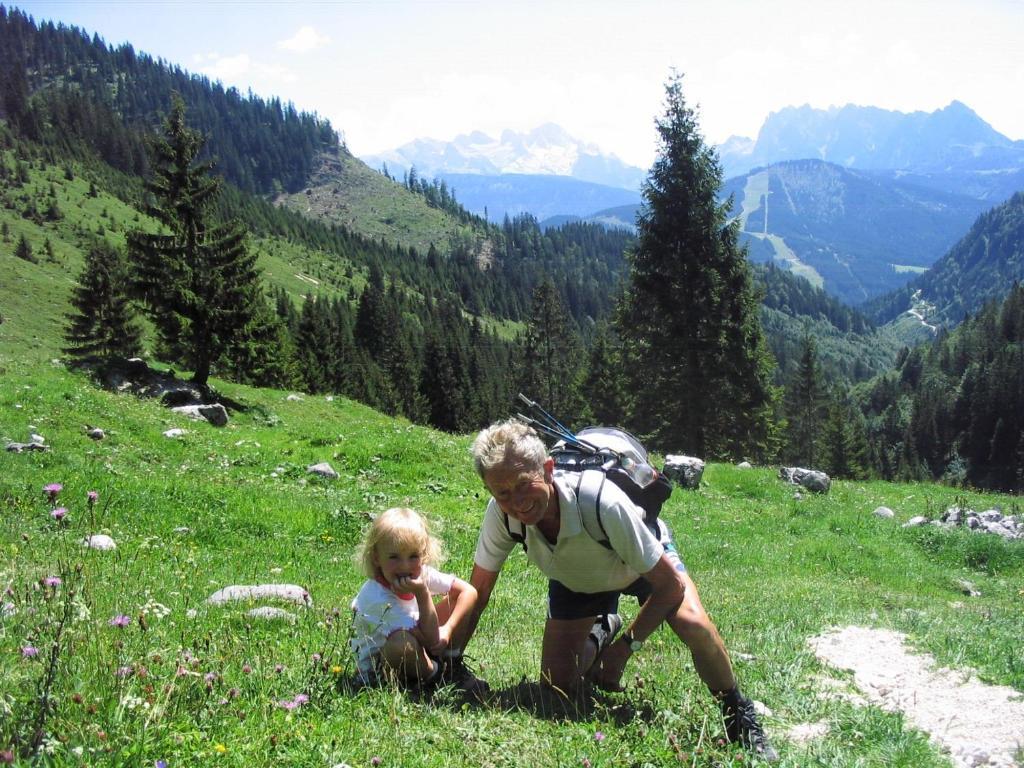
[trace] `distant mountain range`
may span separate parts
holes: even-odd
[[[558,125],[549,123],[525,133],[505,130],[497,140],[479,131],[458,136],[450,142],[419,138],[391,151],[360,158],[369,166],[400,179],[412,170],[418,177],[443,180],[452,188],[458,201],[469,211],[495,222],[527,213],[540,220],[555,217],[584,218],[597,209],[640,203],[639,187],[645,176],[645,170],[628,165],[613,155],[604,153],[596,146],[574,138]]]
[[[1005,199],[1014,190],[1006,191],[1006,175],[1024,180],[1024,141],[1013,141],[995,130],[966,105],[955,100],[945,108],[931,112],[904,113],[877,108],[849,105],[822,110],[806,106],[785,108],[768,116],[755,140],[733,136],[717,148],[726,178],[744,174],[753,169],[787,160],[816,159],[853,169],[899,173],[932,180],[931,186],[949,191],[961,191],[965,183],[976,187],[968,193],[995,203]]]

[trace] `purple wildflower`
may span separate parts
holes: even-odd
[[[50,500],[54,500],[64,487],[59,483],[51,483],[43,486],[43,491],[49,496]]]
[[[370,761],[370,765],[375,767],[381,765],[382,759],[378,756],[373,756]]]
[[[124,678],[130,676],[132,673],[132,668],[128,666],[120,666],[116,671],[115,675],[119,678]]]
[[[63,507],[58,507],[50,512],[50,516],[56,521],[62,521],[66,517],[68,510]]]
[[[296,705],[300,706],[308,703],[309,699],[308,695],[299,693],[294,697],[294,701]]]
[[[594,735],[595,742],[600,743],[605,740],[606,736],[603,731],[597,731]]]
[[[94,505],[98,499],[98,492],[94,490],[87,491],[87,499],[90,506]]]
[[[56,588],[62,584],[62,578],[55,576],[46,576],[42,581],[43,586],[50,588]]]
[[[108,624],[115,627],[122,628],[129,626],[132,620],[129,616],[122,614],[118,614],[109,620]]]
[[[167,761],[163,760],[157,760],[154,764],[154,768],[167,768],[168,764]]]
[[[38,648],[30,645],[26,645],[21,648],[21,653],[23,658],[34,658],[38,656],[39,652]]]
[[[238,698],[241,694],[240,689],[236,687],[232,687],[227,693],[227,699],[233,699]]]
[[[276,664],[274,668],[275,675],[276,674],[281,674],[284,670],[284,666],[281,664]]]
[[[209,672],[204,675],[204,681],[208,684],[214,683],[217,679],[217,675],[213,672]]]
[[[248,675],[252,673],[252,667],[248,663],[243,665],[242,670],[243,674],[244,674]]]
[[[292,700],[281,700],[277,702],[278,706],[288,711],[294,710],[298,705]]]
[[[591,762],[588,758],[584,757],[581,762],[582,768],[591,768]]]

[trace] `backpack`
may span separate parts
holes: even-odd
[[[649,464],[647,451],[635,437],[624,430],[608,427],[589,427],[573,435],[564,432],[549,452],[557,469],[565,475],[573,474],[577,476],[575,490],[581,512],[583,527],[593,539],[607,549],[613,549],[601,520],[600,501],[604,483],[610,481],[620,488],[642,514],[644,523],[656,538],[660,538],[658,519],[662,506],[672,492],[672,483]],[[512,538],[527,550],[525,525],[503,514],[506,529]],[[552,434],[550,430],[542,429],[545,434]],[[532,426],[545,426],[534,422]]]

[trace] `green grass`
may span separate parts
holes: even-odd
[[[423,197],[390,180],[343,151],[335,157],[324,157],[322,168],[314,175],[309,187],[297,193],[279,195],[276,202],[306,215],[343,226],[372,240],[385,239],[416,250],[425,256],[432,244],[443,254],[449,253],[457,244],[467,244],[473,251],[479,247],[480,234],[472,227],[462,224],[445,212],[428,206]]]
[[[352,554],[368,515],[397,504],[414,506],[437,523],[450,555],[445,567],[467,577],[485,497],[468,461],[468,440],[395,421],[342,398],[286,400],[286,393],[213,382],[223,394],[247,406],[224,429],[186,421],[154,403],[103,391],[59,365],[0,352],[0,438],[24,441],[31,425],[53,447],[49,453],[0,454],[0,589],[9,586],[19,613],[0,621],[0,752],[26,727],[67,592],[75,589],[77,620],[68,624],[59,645],[52,711],[45,724],[52,765],[192,765],[372,765],[505,766],[538,765],[736,765],[735,750],[717,746],[722,727],[685,651],[666,629],[659,630],[626,671],[631,688],[578,714],[534,696],[547,585],[518,552],[512,556],[470,651],[498,696],[488,706],[472,707],[447,699],[424,703],[389,689],[347,693],[336,682],[352,669],[345,645],[349,603],[362,580]],[[675,491],[663,514],[675,528],[681,552],[732,652],[743,688],[774,711],[766,723],[788,766],[941,766],[948,762],[896,715],[818,698],[817,677],[849,677],[820,667],[805,642],[831,626],[853,623],[901,630],[942,665],[975,667],[985,680],[1024,689],[1018,642],[1024,631],[1024,548],[987,536],[898,526],[916,514],[936,515],[953,502],[1015,509],[1016,499],[921,485],[835,482],[830,495],[796,498],[771,469],[744,470],[712,463],[698,492]],[[315,604],[293,624],[269,625],[247,618],[243,607],[211,609],[203,601],[223,585],[290,582],[307,587]],[[783,741],[790,725],[828,720],[830,735],[803,748]],[[52,481],[64,484],[59,501],[70,510],[64,527],[53,523],[41,488]],[[115,553],[97,553],[78,547],[82,535],[107,531],[119,544]],[[336,482],[312,478],[305,467],[326,459],[342,474]],[[289,713],[276,704],[304,691],[311,703]],[[152,600],[170,609],[167,616],[137,618]],[[57,573],[66,580],[53,597],[38,584]],[[874,518],[870,511],[883,504],[897,511],[896,522]],[[956,582],[972,580],[982,597],[965,598]],[[106,440],[88,440],[85,425],[104,427]],[[129,628],[108,625],[116,613],[133,617]],[[189,431],[177,441],[160,434],[174,425]],[[90,515],[86,491],[98,490],[100,501]],[[25,644],[40,648],[40,658],[22,659]],[[118,667],[132,667],[132,675],[117,678]]]

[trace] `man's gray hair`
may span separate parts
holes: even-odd
[[[496,423],[482,430],[474,440],[471,450],[476,471],[482,477],[493,468],[511,459],[519,459],[529,468],[540,472],[548,455],[547,448],[533,429],[515,418],[502,422]]]

